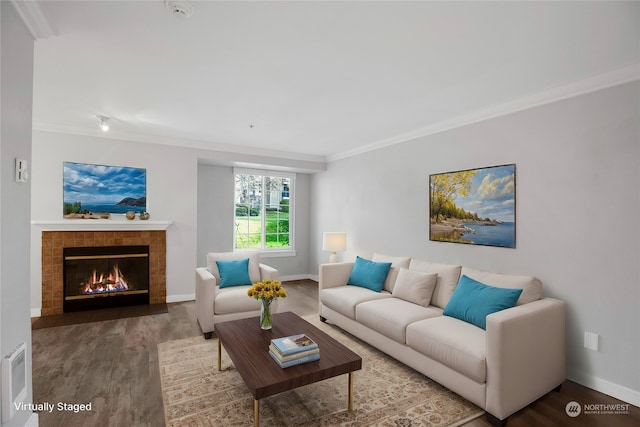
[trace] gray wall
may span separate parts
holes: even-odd
[[[637,217],[640,207],[640,105],[640,82],[635,82],[440,133],[330,163],[326,172],[312,176],[311,268],[316,272],[319,264],[328,261],[328,254],[320,251],[322,231],[347,231],[349,248],[342,258],[353,259],[355,255],[370,256],[373,251],[391,255],[410,255],[424,259],[448,263],[456,263],[498,272],[536,275],[543,280],[545,295],[564,299],[568,304],[568,374],[576,381],[640,405],[640,269],[640,227]],[[428,218],[428,174],[509,163],[516,163],[517,185],[517,249],[486,247],[429,241]],[[600,352],[594,352],[583,347],[584,330],[600,334]]]
[[[4,1],[0,3],[1,27],[1,96],[0,166],[0,357],[4,357],[19,344],[25,342],[27,346],[27,382],[28,394],[25,402],[32,402],[31,361],[31,335],[29,301],[29,280],[30,272],[29,261],[30,207],[31,187],[30,183],[15,183],[14,164],[15,158],[23,158],[31,164],[32,83],[33,75],[33,39],[22,23],[11,3]],[[21,426],[26,424],[31,416],[38,417],[27,411],[18,411],[11,420],[2,426]]]
[[[206,266],[206,253],[220,251],[233,251],[233,245],[234,185],[233,167],[225,166],[216,166],[208,164],[198,164],[198,217],[197,221],[198,237],[198,265]],[[261,261],[279,270],[281,278],[292,279],[308,276],[309,270],[310,175],[297,172],[295,186],[295,238],[296,256],[278,257],[268,257],[264,254]]]
[[[233,206],[234,192],[234,176],[232,167],[227,167],[198,164],[198,186],[197,244],[198,248],[197,252],[198,266],[206,266],[206,252],[224,252],[233,250],[233,230],[232,226],[234,214]]]
[[[126,141],[95,136],[87,136],[38,131],[33,131],[32,197],[31,220],[38,221],[61,221],[63,209],[63,178],[62,169],[64,161],[138,167],[145,168],[147,172],[147,207],[153,220],[173,221],[166,233],[167,253],[166,281],[168,303],[193,299],[195,294],[194,285],[194,270],[196,266],[196,214],[197,150],[173,146]],[[32,225],[31,261],[32,272],[31,289],[31,303],[35,313],[40,310],[41,303],[41,226]]]
[[[256,161],[263,165],[274,164],[281,168],[294,168],[301,164],[313,168],[317,167],[316,163],[233,153],[218,153],[214,151],[118,139],[115,131],[106,138],[97,128],[94,135],[79,135],[40,131],[33,131],[33,145],[31,219],[37,222],[60,221],[62,217],[62,166],[64,161],[140,167],[147,169],[147,206],[153,220],[173,221],[167,230],[167,303],[195,299],[194,269],[199,265],[204,265],[205,253],[211,250],[230,250],[232,244],[233,176],[231,167],[208,167],[198,164],[201,159],[208,161],[219,158],[232,157],[246,165]],[[282,275],[293,276],[308,273],[309,177],[305,174],[298,174],[296,213],[297,218],[296,239],[299,249],[296,257],[271,258],[268,263],[279,269]],[[39,316],[41,307],[41,225],[32,225],[31,246],[31,308],[34,316]]]

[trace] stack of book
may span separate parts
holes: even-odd
[[[281,368],[286,368],[292,366],[317,360],[321,357],[317,343],[304,334],[298,334],[290,336],[271,340],[269,351],[272,358],[278,363]]]

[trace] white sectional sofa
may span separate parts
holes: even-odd
[[[374,253],[370,261],[392,263],[380,292],[359,286],[348,285],[355,262],[321,264],[319,272],[320,318],[334,324],[427,376],[484,409],[490,422],[495,425],[505,425],[507,417],[561,385],[565,379],[565,302],[555,299],[542,297],[542,283],[535,277],[498,274],[460,266],[428,262],[409,257],[391,257]],[[486,329],[444,313],[459,283],[469,278],[491,287],[522,289],[515,306],[483,317]],[[461,285],[456,300],[463,298]]]

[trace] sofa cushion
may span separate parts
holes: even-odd
[[[391,294],[385,291],[379,292],[374,292],[368,289],[360,287],[346,285],[322,290],[320,294],[320,299],[323,305],[347,317],[355,320],[355,307],[362,302],[386,298],[390,298]]]
[[[248,296],[247,292],[252,286],[233,286],[216,290],[214,306],[214,314],[220,314],[237,313],[242,312],[260,310],[261,301],[255,299]]]
[[[398,298],[386,298],[379,300],[364,302],[356,306],[356,320],[360,323],[402,344],[405,344],[406,329],[408,325],[417,321],[437,316],[441,316],[441,310],[434,308],[429,308],[414,304]]]
[[[397,298],[426,307],[429,306],[434,288],[437,281],[437,274],[433,273],[428,273],[400,268],[398,274],[393,290],[392,295]]]
[[[491,314],[514,306],[522,293],[522,289],[512,289],[489,286],[463,275],[460,279],[458,284],[449,302],[445,308],[443,314],[449,316],[468,322],[481,328],[486,330],[486,317]]]
[[[535,277],[531,276],[515,275],[499,274],[471,268],[463,267],[461,273],[468,277],[485,284],[496,287],[509,288],[519,288],[523,290],[516,305],[526,304],[533,301],[538,300],[542,297],[542,282]]]
[[[216,261],[219,260],[236,260],[245,258],[249,258],[249,277],[253,283],[260,281],[261,277],[259,263],[259,252],[243,251],[241,252],[211,252],[207,254],[207,269],[216,279],[216,284],[220,284],[220,276]]]
[[[431,304],[444,309],[454,291],[459,279],[462,266],[458,265],[444,264],[418,260],[413,258],[410,263],[409,269],[419,271],[438,274],[438,278],[431,299]]]
[[[251,285],[252,283],[248,273],[249,258],[238,260],[228,260],[224,261],[220,260],[216,261],[220,276],[220,288],[234,286]]]
[[[378,292],[382,291],[388,273],[391,266],[391,262],[374,262],[357,256],[349,279],[347,284],[366,288]]]
[[[391,267],[387,276],[383,289],[389,292],[393,291],[396,281],[397,276],[400,268],[409,268],[411,257],[399,257],[384,255],[385,254],[374,253],[372,257],[372,261],[377,262],[391,262]]]
[[[445,316],[439,316],[407,325],[406,340],[407,345],[419,352],[461,373],[479,383],[486,383],[486,331],[454,318]]]

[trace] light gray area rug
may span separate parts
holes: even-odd
[[[333,326],[319,322],[316,315],[306,319],[360,355],[363,360],[363,369],[355,372],[354,389],[354,409],[351,413],[347,411],[348,375],[343,375],[263,399],[260,403],[260,426],[376,426],[404,427],[427,426],[458,426],[482,415],[484,411],[447,389],[363,342]],[[226,426],[248,426],[253,424],[253,398],[228,356],[223,352],[222,371],[217,372],[217,339],[204,340],[201,336],[158,344],[159,364],[166,422],[166,426]]]

